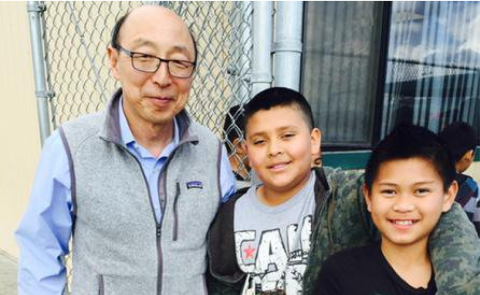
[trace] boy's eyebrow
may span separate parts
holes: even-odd
[[[294,130],[300,129],[296,126],[288,125],[290,126],[283,126],[275,129],[275,131],[282,131],[290,129],[296,129]],[[250,138],[254,136],[259,136],[269,133],[265,131],[260,131],[255,133],[249,134],[248,133],[247,138]]]
[[[378,182],[377,185],[392,186],[397,186],[399,185],[395,183],[385,182]]]
[[[436,181],[430,180],[432,181],[423,181],[414,183],[414,185],[417,185],[430,184],[434,183]]]
[[[276,129],[280,130],[278,131],[282,131],[288,129],[299,129],[299,127],[292,125],[287,125],[289,126],[284,126]]]
[[[250,139],[257,136],[263,136],[267,133],[262,131],[261,131],[259,132],[254,133],[250,134],[247,134],[247,135],[246,139]]]
[[[420,185],[431,184],[435,182],[434,180],[428,181],[422,181],[413,183],[413,185]],[[381,182],[377,183],[377,185],[394,186],[398,186],[398,184],[390,182],[386,181],[388,182]]]

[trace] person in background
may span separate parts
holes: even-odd
[[[112,73],[121,86],[113,95],[105,111],[84,116],[67,123],[54,132],[44,145],[30,199],[30,204],[15,235],[20,248],[19,273],[19,295],[59,295],[66,291],[65,255],[69,253],[69,239],[73,239],[73,271],[72,294],[194,294],[207,295],[204,279],[206,268],[206,238],[208,229],[220,206],[235,190],[235,181],[223,144],[211,131],[195,122],[185,110],[191,88],[197,60],[197,51],[194,38],[182,19],[172,11],[159,6],[145,5],[135,9],[120,18],[113,29],[112,39],[107,51]]]
[[[459,189],[455,201],[462,205],[469,218],[475,225],[477,232],[480,238],[480,215],[479,188],[477,182],[471,177],[463,173],[470,167],[475,157],[475,151],[478,141],[475,131],[472,126],[464,122],[454,122],[443,129],[439,134],[454,158],[456,173],[455,179],[459,185]]]
[[[244,109],[240,105],[236,105],[230,108],[226,116],[223,128],[224,136],[227,142],[225,143],[229,156],[229,160],[236,178],[239,188],[249,184],[248,180],[250,168],[248,164],[248,160],[244,145],[244,137],[242,129],[244,118]]]

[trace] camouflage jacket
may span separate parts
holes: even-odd
[[[307,268],[304,274],[303,283],[304,287],[303,294],[313,295],[313,290],[323,262],[327,257],[338,251],[378,241],[378,233],[370,218],[362,192],[363,177],[360,171],[350,171],[326,169],[316,169],[317,180],[315,186],[316,207],[312,229],[312,244]],[[439,295],[480,295],[480,242],[472,225],[459,205],[455,203],[451,210],[443,215],[437,227],[430,237],[430,252],[435,272],[435,278]],[[244,189],[223,205],[211,227],[208,240],[209,270],[207,274],[207,281],[210,294],[218,295],[240,294],[246,275],[240,270],[236,261],[233,230],[233,215],[235,202],[245,193]]]

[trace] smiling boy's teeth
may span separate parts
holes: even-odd
[[[400,220],[396,220],[395,223],[399,225],[410,225],[414,223],[410,220],[406,220],[402,221]]]

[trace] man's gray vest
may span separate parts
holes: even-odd
[[[181,142],[168,159],[159,180],[159,187],[163,217],[162,221],[157,224],[146,179],[139,162],[126,148],[122,142],[118,117],[118,104],[122,94],[118,91],[105,112],[85,116],[63,125],[60,132],[69,158],[70,164],[75,221],[73,240],[73,277],[72,294],[90,295],[103,294],[109,295],[158,294],[172,295],[189,294],[207,294],[204,275],[206,268],[206,238],[207,232],[220,204],[221,194],[219,177],[221,153],[221,142],[208,130],[192,121],[184,111],[176,117],[179,125]]]

